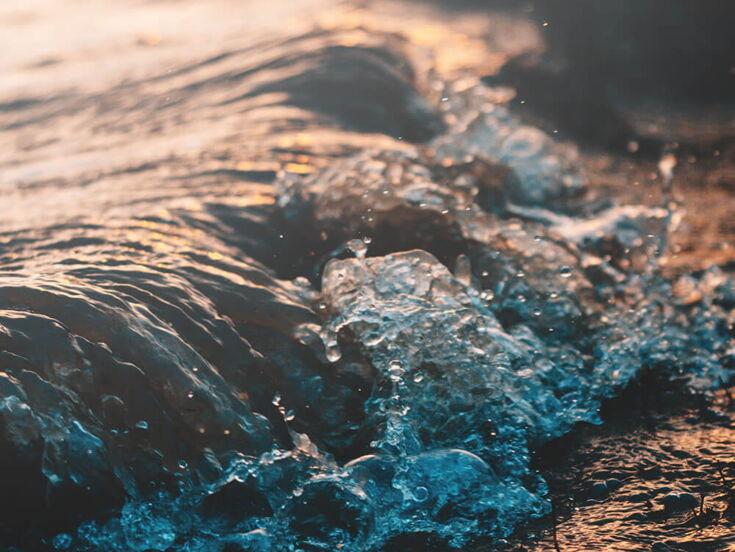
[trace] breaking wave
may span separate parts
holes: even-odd
[[[421,74],[405,39],[395,34],[321,31],[258,46],[258,61],[242,66],[252,51],[228,53],[161,79],[189,78],[154,118],[165,123],[195,100],[249,114],[254,136],[274,136],[231,172],[202,171],[166,177],[152,172],[162,184],[135,190],[109,190],[109,200],[121,210],[107,221],[87,221],[80,206],[52,224],[11,225],[0,234],[0,430],[2,509],[9,545],[65,550],[148,551],[404,550],[443,546],[465,550],[478,542],[503,540],[522,524],[550,513],[547,484],[531,463],[532,451],[583,423],[600,424],[600,405],[646,371],[698,392],[717,388],[732,376],[732,282],[716,269],[672,284],[660,275],[656,264],[675,216],[669,209],[594,202],[572,148],[519,121],[503,104],[501,93],[468,75]],[[148,106],[112,108],[111,120],[132,116],[145,128]],[[59,110],[73,113],[85,98],[61,98]]]

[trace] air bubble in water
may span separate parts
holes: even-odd
[[[413,494],[416,501],[421,502],[425,501],[428,497],[429,493],[426,487],[420,486],[415,489]]]

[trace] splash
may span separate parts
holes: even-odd
[[[279,109],[260,153],[279,161],[242,163],[225,174],[245,183],[218,188],[222,170],[197,175],[191,182],[140,193],[130,203],[112,198],[125,215],[105,221],[59,219],[53,228],[12,229],[2,234],[0,427],[7,465],[22,483],[2,478],[2,489],[19,501],[7,522],[22,529],[30,513],[48,509],[47,524],[27,541],[57,550],[145,551],[150,550],[214,551],[381,550],[439,547],[468,550],[482,542],[497,544],[526,522],[550,513],[547,484],[531,465],[534,450],[582,424],[600,424],[599,405],[648,371],[694,392],[707,392],[732,378],[732,281],[716,270],[668,283],[656,265],[675,207],[593,206],[574,150],[515,117],[491,90],[466,73],[450,80],[413,74],[400,37],[356,30],[332,33],[322,29],[262,49],[264,59],[243,71],[235,52],[182,71],[208,75],[188,93],[222,94],[224,106],[235,104],[261,125],[255,104]],[[318,144],[325,119],[355,132],[329,134],[338,144]],[[290,122],[301,134],[281,131],[283,113],[309,112]],[[236,96],[221,83],[243,87]],[[194,110],[193,96],[179,99]]]
[[[120,517],[103,524],[89,523],[74,536],[80,549],[139,550],[230,550],[378,550],[404,535],[433,535],[451,548],[464,549],[481,538],[503,539],[526,521],[550,513],[546,482],[530,465],[533,450],[583,423],[600,424],[599,406],[646,370],[704,392],[731,377],[722,361],[731,342],[711,278],[705,302],[671,302],[671,286],[655,272],[658,237],[669,220],[664,210],[622,205],[591,214],[583,210],[583,177],[568,175],[574,164],[544,135],[521,125],[501,108],[483,108],[472,126],[461,122],[428,146],[400,151],[368,151],[334,163],[328,170],[306,177],[283,176],[278,204],[288,219],[321,236],[325,252],[333,241],[344,244],[331,253],[355,258],[331,259],[324,265],[318,293],[303,281],[305,299],[318,305],[322,323],[308,322],[296,333],[309,346],[321,349],[332,370],[348,377],[357,354],[370,364],[369,395],[361,400],[362,420],[351,428],[353,446],[362,441],[363,455],[340,461],[291,425],[298,422],[288,399],[278,394],[273,401],[287,427],[293,447],[276,446],[261,455],[235,454],[226,465],[219,463],[209,484],[198,484],[180,472],[179,491],[127,502]],[[315,394],[307,401],[313,410],[324,409],[323,398]],[[453,255],[457,256],[454,274],[443,264]],[[397,251],[374,255],[393,246]]]

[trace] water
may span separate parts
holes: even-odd
[[[24,549],[135,551],[468,549],[497,544],[551,511],[549,484],[533,461],[534,453],[583,424],[600,425],[600,406],[646,374],[692,393],[709,394],[732,377],[732,280],[718,268],[670,282],[660,273],[659,260],[677,218],[670,205],[599,205],[590,189],[576,150],[512,114],[503,88],[487,87],[467,65],[479,46],[471,42],[460,57],[449,56],[446,39],[459,40],[461,24],[421,34],[437,14],[417,7],[420,25],[400,33],[400,16],[383,15],[381,30],[349,25],[349,17],[316,28],[284,27],[279,35],[236,42],[234,30],[218,53],[198,62],[187,50],[175,66],[124,82],[87,84],[40,102],[8,104],[4,128],[44,131],[18,166],[5,162],[0,240],[0,440],[3,452],[3,542]],[[132,130],[140,141],[130,148],[121,137]]]
[[[583,430],[567,442],[546,452],[546,457],[555,459],[545,469],[556,504],[556,535],[562,550],[589,547],[593,549],[713,550],[724,551],[731,549],[735,538],[731,529],[735,512],[732,490],[731,463],[732,409],[723,393],[712,407],[704,408],[695,401],[677,400],[652,398],[641,385],[623,401],[625,414],[591,434]],[[532,526],[527,532],[545,535],[531,550],[547,550],[551,545],[550,530]]]

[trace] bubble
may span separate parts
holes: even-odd
[[[567,278],[571,277],[572,273],[572,268],[566,265],[564,265],[559,268],[559,273],[563,278]]]
[[[413,494],[416,501],[421,502],[425,501],[428,498],[429,494],[427,487],[419,486],[414,490]]]
[[[147,430],[149,426],[148,422],[144,420],[139,420],[135,425],[136,428],[139,429],[143,430]]]

